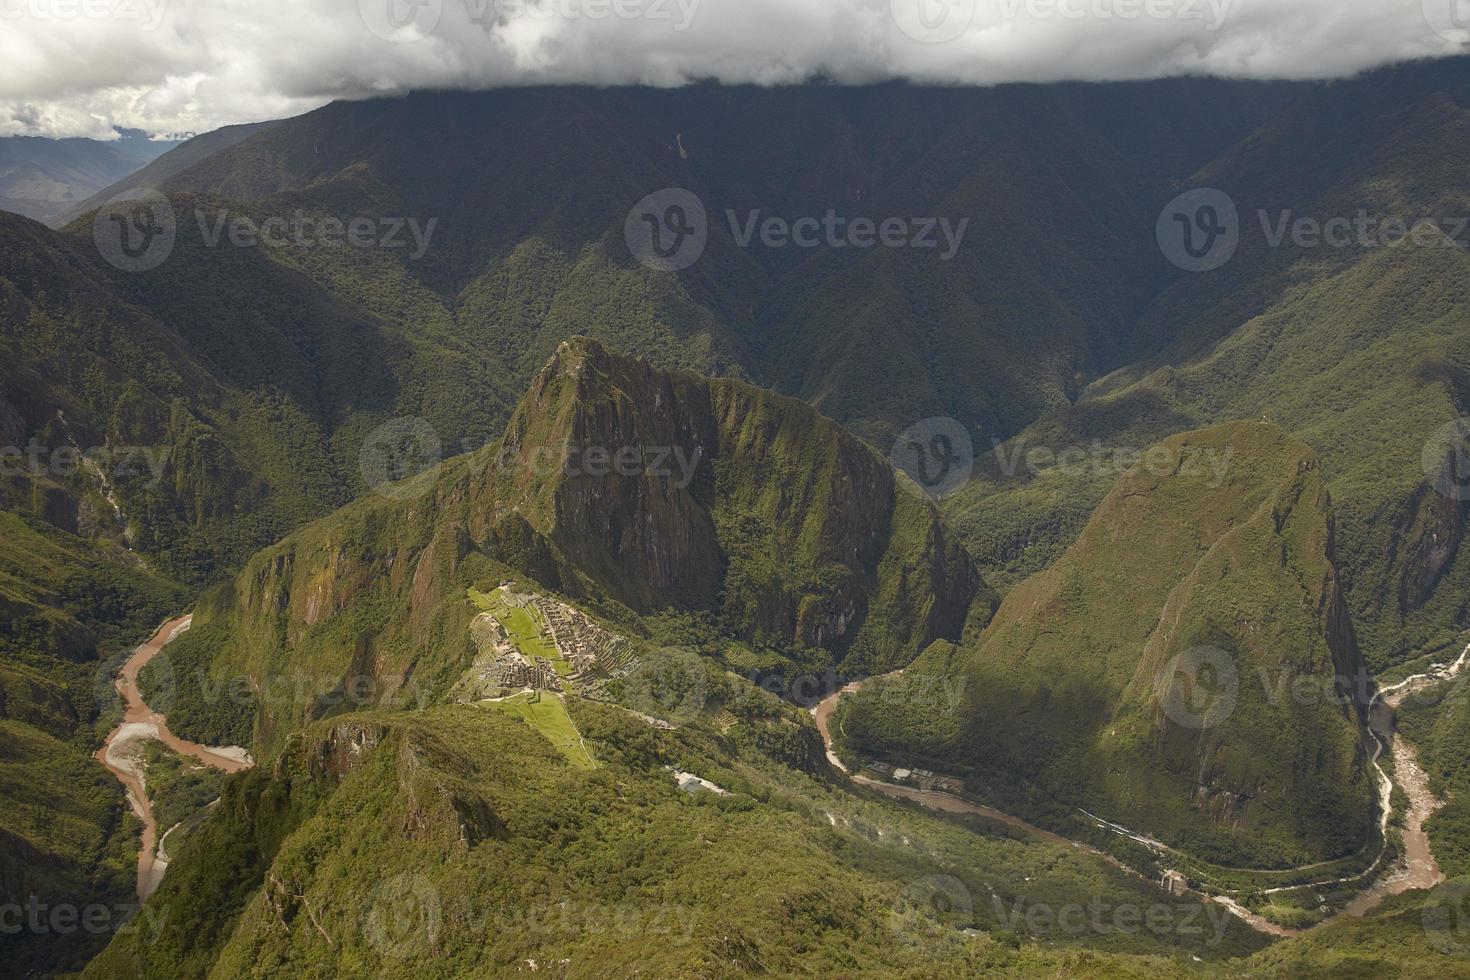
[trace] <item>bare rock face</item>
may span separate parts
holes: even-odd
[[[1466,514],[1465,504],[1434,492],[1426,485],[1417,497],[1409,502],[1409,515],[1399,525],[1399,544],[1405,559],[1402,571],[1398,598],[1400,614],[1407,614],[1418,608],[1427,600],[1439,578],[1456,554],[1462,538]]]
[[[474,495],[500,519],[512,512],[526,521],[554,550],[563,588],[576,581],[644,613],[671,607],[716,612],[736,632],[758,642],[821,648],[842,654],[859,647],[876,664],[887,665],[912,656],[936,638],[957,639],[981,585],[978,573],[927,502],[900,489],[889,463],[862,442],[803,403],[740,383],[660,371],[581,339],[564,343],[536,379],[510,422],[500,458],[504,463]]]

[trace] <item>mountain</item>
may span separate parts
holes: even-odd
[[[166,150],[137,170],[111,182],[94,194],[49,218],[37,218],[55,227],[63,227],[80,216],[94,212],[109,200],[138,188],[156,187],[173,175],[201,161],[211,155],[273,125],[273,121],[223,126],[181,142],[161,144]]]
[[[1269,118],[1298,87],[1202,83],[941,89],[906,86],[591,90],[572,88],[414,94],[406,98],[337,104],[278,125],[173,176],[161,186],[167,194],[213,194],[279,211],[320,208],[340,217],[387,214],[438,220],[429,252],[407,270],[425,311],[516,365],[519,388],[564,336],[582,332],[661,364],[768,381],[882,443],[919,418],[943,413],[968,419],[982,431],[1010,434],[1045,407],[1061,404],[1082,382],[1130,361],[1138,346],[1127,326],[1146,300],[1160,264],[1151,237],[1119,234],[1138,224],[1172,180],[1203,165]],[[948,262],[939,248],[778,248],[739,240],[750,219],[821,217],[829,210],[842,217],[943,217],[968,229]],[[667,186],[687,188],[699,197],[708,216],[708,244],[699,260],[672,280],[629,262],[622,230],[631,207]],[[1156,131],[1141,134],[1138,107],[1160,98],[1195,104],[1195,112],[1157,116]],[[1045,266],[1035,258],[1061,248],[1068,257]]]
[[[1467,514],[1462,502],[1435,491],[1443,465],[1422,458],[1438,432],[1466,413],[1466,261],[1463,230],[1454,216],[1470,212],[1463,188],[1466,175],[1450,148],[1463,142],[1470,119],[1470,87],[1457,63],[1379,73],[1361,87],[1335,86],[1317,91],[1198,172],[1190,183],[1218,186],[1235,200],[1241,223],[1240,245],[1226,266],[1204,274],[1182,273],[1153,300],[1142,330],[1176,336],[1156,353],[1096,381],[1071,405],[1048,412],[979,461],[977,480],[946,503],[948,516],[998,584],[1047,566],[1076,535],[1119,471],[1113,460],[1175,433],[1236,419],[1268,417],[1310,445],[1320,457],[1338,517],[1338,561],[1348,606],[1367,660],[1375,671],[1451,643],[1468,622],[1460,596],[1467,571],[1460,548]],[[1322,225],[1338,215],[1366,228],[1336,247],[1286,231],[1303,220]],[[1081,450],[1089,462],[1073,466],[1028,465],[1026,455]],[[1420,243],[1404,235],[1380,234],[1393,217],[1411,226],[1427,221]],[[1333,135],[1320,141],[1303,141],[1308,129]]]
[[[906,663],[936,639],[959,640],[971,615],[987,620],[993,603],[963,549],[953,541],[930,502],[913,488],[905,489],[882,457],[804,404],[739,383],[659,371],[580,338],[563,344],[533,382],[501,441],[355,503],[262,551],[196,609],[193,631],[176,649],[174,726],[186,735],[272,743],[323,708],[321,704],[263,704],[257,731],[248,712],[227,732],[190,729],[207,677],[248,675],[255,691],[297,671],[345,684],[365,673],[378,693],[420,683],[441,691],[462,674],[471,614],[466,588],[493,588],[506,568],[611,618],[642,638],[699,648],[754,676],[886,669]]]
[[[180,144],[176,141],[152,140],[139,131],[120,131],[119,138],[113,142],[79,138],[57,140],[39,137],[0,137],[0,209],[49,223],[57,222],[97,192],[122,180]]]
[[[93,749],[117,716],[110,680],[123,653],[184,601],[185,591],[116,546],[90,542],[32,517],[0,512],[0,764],[0,892],[8,903],[30,896],[48,908],[124,905],[132,899],[135,874],[128,842],[134,835],[116,780],[92,758]],[[105,934],[26,929],[7,938],[7,957],[14,970],[78,969],[108,941]]]
[[[141,276],[111,276],[126,299],[172,327],[229,384],[299,420],[331,463],[296,512],[315,517],[360,489],[349,444],[395,417],[425,417],[452,452],[481,446],[499,433],[522,390],[564,337],[586,333],[658,365],[754,381],[806,400],[883,449],[914,422],[941,415],[958,419],[980,449],[976,481],[944,505],[971,552],[1002,586],[1049,564],[1079,530],[1112,481],[1092,473],[1001,473],[992,452],[1083,449],[1125,454],[1190,428],[1270,414],[1320,453],[1341,512],[1339,564],[1365,655],[1377,670],[1449,640],[1464,623],[1455,598],[1463,512],[1430,493],[1416,454],[1432,432],[1461,414],[1454,330],[1463,306],[1458,250],[1305,247],[1266,236],[1283,218],[1466,214],[1454,148],[1462,139],[1466,60],[1448,58],[1325,84],[1261,84],[1201,80],[960,90],[891,85],[856,88],[523,89],[345,102],[247,133],[212,134],[159,160],[161,184],[181,218],[179,244],[163,265]],[[751,218],[819,216],[939,216],[967,229],[949,262],[935,249],[740,245]],[[1218,185],[1237,199],[1245,233],[1226,266],[1202,276],[1177,270],[1160,254],[1154,235],[1158,210],[1184,187]],[[671,186],[691,188],[708,212],[709,241],[697,263],[672,275],[634,262],[622,238],[628,212],[644,195]],[[381,229],[411,219],[430,231],[416,260],[407,248],[334,249],[292,239],[240,249],[220,233],[229,218],[256,226],[301,212],[308,225],[365,218]],[[1350,355],[1381,377],[1382,404],[1342,396]],[[189,562],[234,564],[247,552],[214,537]],[[260,547],[291,526],[277,517],[251,539]],[[224,267],[235,282],[223,306],[212,291]],[[1436,169],[1407,147],[1431,147]],[[353,351],[346,372],[333,350]],[[1354,347],[1371,332],[1376,351]]]
[[[1002,799],[1065,819],[1079,806],[1223,866],[1292,867],[1363,851],[1372,825],[1372,786],[1363,731],[1365,678],[1333,563],[1333,525],[1321,465],[1308,448],[1269,423],[1246,421],[1170,437],[1119,480],[1057,563],[1013,587],[983,635],[944,659],[926,657],[903,675],[862,694],[841,719],[853,747],[903,761],[918,756],[947,772],[961,772]],[[962,686],[964,697],[948,717],[909,689],[932,690],[936,671]]]

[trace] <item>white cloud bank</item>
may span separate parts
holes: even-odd
[[[1457,53],[1470,41],[1470,0],[0,0],[0,134],[110,137],[114,125],[178,134],[307,111],[330,100],[429,88],[484,88],[516,83],[675,84],[706,78],[763,84],[797,82],[817,74],[848,83],[896,78],[955,83],[1142,78],[1191,73],[1243,77],[1332,78],[1400,60]]]

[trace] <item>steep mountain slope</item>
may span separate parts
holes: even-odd
[[[1338,513],[1338,562],[1349,607],[1368,661],[1378,671],[1420,650],[1446,644],[1465,624],[1461,551],[1466,513],[1462,503],[1434,491],[1441,469],[1422,459],[1437,431],[1464,414],[1470,292],[1462,215],[1470,214],[1465,169],[1454,150],[1470,135],[1470,82],[1442,65],[1420,77],[1407,69],[1382,75],[1382,84],[1364,88],[1381,114],[1362,115],[1341,89],[1328,89],[1302,102],[1202,171],[1195,182],[1220,186],[1234,197],[1241,219],[1241,245],[1225,267],[1201,275],[1183,274],[1152,303],[1139,329],[1176,335],[1160,352],[1093,384],[1076,404],[1050,413],[981,461],[980,478],[948,504],[947,511],[971,549],[1000,580],[1044,568],[1071,541],[1116,474],[1115,456],[1133,453],[1174,432],[1234,419],[1268,417],[1313,447],[1319,455]],[[1335,218],[1368,229],[1336,246],[1290,231],[1303,218],[1321,225]],[[1087,462],[1058,467],[1055,455],[1080,448]],[[1427,221],[1415,236],[1392,233],[1391,218],[1410,228]],[[1300,133],[1310,125],[1331,135],[1304,143]],[[1038,450],[1046,454],[1039,468],[1025,461]]]
[[[0,903],[18,909],[102,906],[110,910],[131,900],[135,878],[128,842],[131,826],[115,780],[90,757],[99,732],[108,728],[117,708],[109,681],[120,654],[184,601],[178,586],[148,572],[136,558],[112,547],[94,545],[35,519],[4,511],[0,516],[0,799]],[[26,929],[7,935],[7,959],[14,971],[78,968],[106,942],[105,933]]]
[[[1200,166],[1270,115],[1297,87],[1189,82],[1172,91],[1161,85],[1008,87],[992,90],[927,89],[904,86],[637,90],[533,89],[470,94],[438,93],[334,106],[286,122],[178,174],[163,186],[166,193],[211,193],[282,211],[308,204],[339,215],[399,213],[439,219],[433,247],[410,272],[459,330],[519,367],[522,382],[570,333],[586,333],[660,364],[767,379],[880,441],[920,417],[944,413],[966,418],[982,431],[1005,435],[1137,352],[1130,325],[1155,283],[1160,262],[1149,236],[1123,237],[1171,180]],[[773,247],[738,237],[751,220],[821,218],[829,211],[839,218],[947,218],[952,230],[965,222],[952,260],[944,248]],[[621,236],[628,211],[644,196],[667,187],[689,188],[707,212],[708,244],[698,261],[672,278],[632,264]],[[1189,101],[1213,110],[1160,118],[1148,147],[1116,134],[1156,97]],[[436,146],[432,165],[419,150]]]
[[[358,714],[315,725],[294,739],[272,766],[230,781],[217,815],[187,842],[148,908],[172,911],[157,930],[121,936],[86,971],[89,977],[223,977],[253,970],[394,976],[482,976],[546,970],[572,978],[632,974],[736,976],[822,972],[836,965],[854,975],[1013,974],[1101,968],[1131,977],[1249,952],[1263,943],[1223,911],[1210,915],[1195,897],[1170,899],[1093,855],[1058,844],[1009,839],[979,820],[966,825],[843,790],[775,755],[776,738],[815,737],[809,720],[775,699],[752,691],[751,706],[728,737],[702,723],[662,732],[617,707],[578,701],[577,722],[602,761],[595,772],[579,771],[520,724],[483,705],[440,707],[404,714]],[[1026,912],[1082,895],[1106,909],[1153,909],[1155,929],[1081,930],[1024,924]],[[726,794],[680,792],[665,765],[693,769],[729,789]]]
[[[1294,866],[1358,851],[1370,837],[1372,785],[1362,736],[1363,672],[1332,563],[1332,526],[1321,466],[1307,447],[1268,423],[1235,423],[1173,437],[1153,449],[1112,488],[1076,541],[1053,566],[1012,588],[984,635],[945,664],[925,664],[856,701],[842,722],[854,745],[904,760],[916,753],[951,771],[957,767],[1003,798],[1064,819],[1076,804],[1222,865]],[[947,717],[932,697],[904,696],[904,687],[924,690],[935,670],[947,670],[963,683],[963,699]]]

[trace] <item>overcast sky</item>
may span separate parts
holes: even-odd
[[[154,133],[201,132],[221,125],[298,114],[331,100],[430,87],[480,88],[519,83],[676,84],[700,78],[763,83],[796,82],[818,74],[850,83],[894,78],[980,84],[1012,80],[1114,79],[1197,73],[1244,77],[1329,77],[1349,74],[1394,61],[1455,53],[1470,34],[1456,25],[1457,0],[0,0],[0,135],[110,136],[113,126],[138,127]],[[1458,0],[1458,10],[1470,27],[1470,0]]]

